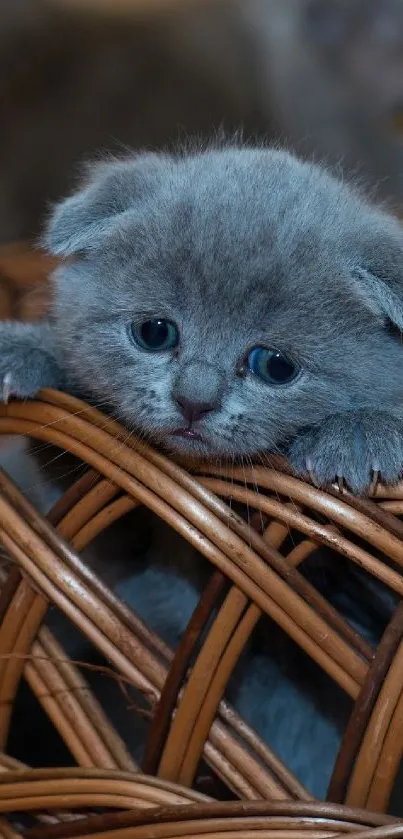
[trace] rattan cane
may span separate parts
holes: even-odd
[[[403,592],[403,485],[392,488],[378,486],[371,499],[356,499],[337,487],[325,492],[294,477],[285,463],[273,462],[273,467],[230,469],[182,467],[128,434],[108,417],[68,396],[48,391],[34,401],[0,406],[0,435],[21,434],[73,453],[86,467],[85,473],[65,494],[44,520],[4,473],[0,473],[0,540],[13,561],[0,572],[0,813],[0,837],[47,839],[91,836],[118,839],[188,836],[269,837],[326,837],[353,831],[363,837],[387,839],[403,832],[403,825],[385,816],[369,816],[368,810],[386,811],[403,749],[403,605],[398,607],[376,651],[350,626],[300,572],[299,567],[321,544],[362,567],[400,596]],[[316,803],[290,771],[223,698],[228,681],[262,613],[270,616],[353,700],[353,709],[334,769],[326,803]],[[177,650],[171,650],[84,563],[79,555],[103,530],[138,505],[146,505],[209,559],[212,575]],[[56,604],[107,659],[118,675],[143,693],[151,714],[144,764],[138,767],[79,670],[43,622],[51,604]],[[23,676],[71,752],[72,769],[30,770],[5,754],[15,697]],[[3,251],[0,272],[11,281],[1,285],[8,304],[3,314],[21,314],[22,289],[44,276],[49,264],[19,244]],[[238,802],[220,804],[192,789],[201,757]],[[230,506],[237,501],[267,523],[262,533],[253,530]],[[293,547],[287,537],[290,531],[301,535]],[[31,826],[22,828],[22,814],[30,814]]]
[[[326,805],[316,810],[300,783],[223,699],[224,688],[261,613],[267,613],[356,701],[330,784],[329,800],[372,810],[385,810],[401,756],[403,739],[403,607],[398,607],[377,650],[373,651],[299,572],[298,565],[321,543],[362,566],[400,595],[403,590],[403,525],[398,517],[403,511],[403,487],[377,488],[375,498],[362,501],[336,489],[324,492],[292,476],[284,465],[227,471],[203,467],[203,473],[185,470],[138,440],[130,438],[115,422],[68,396],[48,391],[35,401],[0,406],[0,434],[23,434],[70,451],[88,465],[88,472],[67,492],[45,521],[4,474],[0,474],[0,537],[14,563],[4,579],[0,605],[0,745],[5,748],[15,694],[23,674],[66,743],[80,769],[16,772],[5,757],[0,792],[2,812],[28,811],[58,813],[59,823],[50,829],[42,822],[26,836],[89,836],[58,811],[102,807],[136,812],[94,818],[94,836],[182,835],[228,831],[236,837],[258,831],[293,835],[307,829],[316,836],[356,829],[351,825],[333,824],[335,810]],[[200,550],[212,563],[212,576],[177,651],[171,651],[80,561],[79,552],[107,526],[138,504],[145,504]],[[141,774],[81,675],[42,622],[50,602],[56,604],[109,660],[117,672],[143,693],[152,711],[144,770],[159,779],[154,781]],[[244,801],[267,799],[278,803],[243,809],[203,804],[203,796],[191,791],[201,756],[234,794]],[[230,498],[264,513],[269,523],[262,537],[228,507]],[[145,825],[138,812],[139,806],[169,806]],[[290,527],[304,535],[297,546],[282,554]],[[193,815],[174,806],[189,801],[200,803]],[[364,829],[385,822],[360,818]],[[317,825],[318,813],[325,814],[333,823]],[[203,636],[203,631],[217,603],[216,617]],[[4,823],[3,836],[14,835]],[[302,803],[284,806],[287,799]],[[183,787],[173,792],[172,782]]]

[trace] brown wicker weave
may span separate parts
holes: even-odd
[[[0,539],[15,562],[0,572],[0,751],[0,839],[50,839],[86,836],[119,839],[227,834],[230,839],[325,837],[352,831],[375,839],[403,834],[403,825],[386,816],[374,816],[350,807],[385,811],[401,757],[403,740],[403,606],[399,606],[375,652],[300,574],[297,567],[322,543],[363,567],[397,593],[403,593],[403,485],[390,490],[378,486],[373,500],[358,500],[337,489],[325,493],[291,476],[285,465],[227,473],[222,470],[187,471],[126,434],[116,423],[69,397],[49,391],[33,402],[0,406],[0,446],[4,435],[23,434],[74,453],[89,468],[44,520],[22,496],[5,474],[0,472]],[[313,803],[305,789],[271,750],[222,698],[228,680],[261,613],[268,613],[355,702],[334,770],[327,803]],[[206,555],[212,565],[211,577],[177,651],[172,651],[82,563],[78,555],[105,528],[140,503],[148,506]],[[117,674],[142,692],[151,712],[144,765],[139,769],[80,672],[43,622],[48,606],[54,602],[110,661]],[[5,754],[14,700],[21,678],[25,678],[69,749],[74,769],[30,770]],[[0,249],[0,317],[37,318],[47,305],[48,289],[37,290],[53,263],[27,245],[19,244]],[[201,756],[238,802],[220,804],[192,789]],[[228,507],[229,499],[246,504],[268,523],[262,538]],[[287,548],[289,529],[304,536],[294,548]],[[34,826],[23,828],[16,813],[30,813]],[[104,807],[104,815],[83,816],[83,812]]]
[[[403,591],[403,522],[403,485],[389,490],[378,486],[373,500],[358,500],[337,489],[325,493],[289,475],[285,466],[247,470],[203,470],[203,475],[191,474],[139,441],[128,438],[121,426],[72,398],[48,390],[36,401],[0,406],[0,434],[23,434],[68,450],[88,465],[88,471],[60,500],[46,521],[33,509],[4,473],[0,473],[0,539],[15,562],[4,579],[0,603],[0,748],[5,748],[13,701],[23,674],[70,750],[75,770],[25,770],[3,754],[0,788],[1,813],[34,812],[38,826],[18,832],[8,821],[0,824],[0,836],[8,837],[158,837],[226,833],[235,839],[256,836],[323,837],[354,830],[362,836],[389,837],[403,831],[403,824],[324,804],[314,804],[300,783],[222,698],[229,677],[262,611],[269,615],[356,701],[330,784],[329,801],[384,812],[401,757],[403,738],[403,606],[399,606],[375,653],[298,571],[298,566],[321,542],[360,565],[400,595]],[[78,553],[111,523],[140,503],[147,505],[201,551],[212,562],[213,574],[175,654],[114,596],[80,560]],[[50,602],[56,604],[110,661],[114,669],[143,693],[152,711],[142,776],[78,670],[42,622]],[[201,756],[242,804],[217,804],[191,790]],[[270,522],[262,538],[226,505],[230,497],[264,513]],[[77,822],[64,812],[98,807],[119,811]],[[303,540],[286,554],[282,553],[290,526],[304,535]],[[209,616],[218,603],[216,618],[203,635]],[[158,807],[145,816],[138,811],[145,807]]]

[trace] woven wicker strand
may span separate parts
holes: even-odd
[[[371,839],[386,839],[403,836],[403,825],[390,818],[348,808],[320,804],[286,803],[281,804],[265,802],[246,805],[237,803],[206,803],[199,804],[167,806],[150,809],[138,809],[134,812],[118,813],[102,816],[93,816],[81,822],[32,829],[22,834],[28,839],[81,839],[90,836],[94,839],[169,839],[182,836],[206,836],[217,839],[224,834],[232,839],[287,839],[324,839],[354,832],[355,836]],[[153,779],[145,779],[146,783],[153,789]]]
[[[399,607],[375,651],[300,574],[299,566],[321,543],[359,565],[400,595],[403,591],[403,525],[397,516],[403,512],[403,487],[377,487],[373,499],[359,500],[334,488],[326,493],[293,477],[285,464],[241,469],[184,468],[130,436],[112,420],[72,398],[49,390],[32,402],[0,405],[0,434],[22,434],[69,451],[87,465],[87,472],[66,492],[45,521],[4,474],[0,472],[0,540],[14,562],[0,573],[0,748],[5,749],[16,691],[23,675],[69,749],[77,768],[54,770],[30,770],[15,764],[6,754],[0,762],[0,838],[65,839],[87,836],[120,839],[228,834],[235,839],[301,837],[319,839],[350,832],[373,839],[403,835],[403,823],[338,805],[385,811],[403,751],[403,607]],[[355,702],[329,788],[329,803],[316,804],[290,771],[224,699],[225,687],[261,614],[268,614]],[[83,562],[78,554],[103,530],[139,504],[145,504],[203,553],[212,564],[212,576],[176,652],[171,649],[111,592]],[[79,671],[43,622],[49,604],[55,604],[108,659],[117,674],[141,691],[152,713],[142,775]],[[192,790],[201,758],[242,803],[220,804]],[[267,522],[262,535],[252,530],[227,504],[236,500]],[[21,831],[15,812],[31,812],[38,825]],[[289,528],[303,536],[296,546],[286,549]],[[83,810],[102,807],[105,814],[80,816]]]

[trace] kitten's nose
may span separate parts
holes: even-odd
[[[176,401],[185,419],[190,423],[191,423],[199,419],[205,414],[215,409],[215,403],[192,401],[183,396],[177,395]]]
[[[224,374],[219,368],[209,362],[190,361],[182,369],[175,383],[173,391],[173,397],[178,405],[185,419],[190,423],[199,419],[207,413],[219,408],[220,406],[225,384]]]

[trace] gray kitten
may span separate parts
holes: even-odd
[[[38,326],[4,322],[0,329],[0,370],[4,397],[33,395],[41,386],[63,387],[102,406],[169,452],[216,458],[261,457],[281,446],[286,448],[297,472],[311,471],[323,484],[341,474],[357,492],[366,489],[375,469],[387,480],[398,480],[403,464],[403,396],[400,357],[402,350],[390,324],[402,328],[403,312],[399,280],[403,259],[403,236],[398,222],[322,170],[280,151],[231,147],[178,156],[148,154],[94,166],[81,190],[54,210],[44,239],[50,251],[66,259],[54,276],[55,298],[51,320]],[[268,626],[269,649],[260,644],[241,659],[227,695],[316,795],[323,796],[351,704],[277,628]],[[117,592],[172,644],[176,645],[197,601],[204,573],[187,546],[180,546],[175,536],[166,562],[167,534],[156,534],[148,561],[131,563],[131,578],[118,581]],[[342,609],[333,584],[331,593],[336,606],[372,635],[372,622],[358,611],[365,588]],[[72,646],[70,625],[64,640],[73,657],[83,658]],[[124,739],[134,742],[130,725]]]
[[[403,328],[403,233],[398,221],[323,170],[276,149],[228,147],[182,155],[144,154],[94,166],[80,190],[54,209],[44,239],[50,252],[67,259],[54,276],[55,296],[51,321],[36,326],[5,322],[0,328],[0,376],[3,381],[3,396],[31,396],[44,386],[66,388],[104,406],[131,427],[168,451],[203,458],[256,458],[284,446],[297,473],[310,473],[323,485],[341,476],[355,492],[364,492],[377,472],[387,483],[399,480],[403,463],[403,386],[402,347],[392,328]]]

